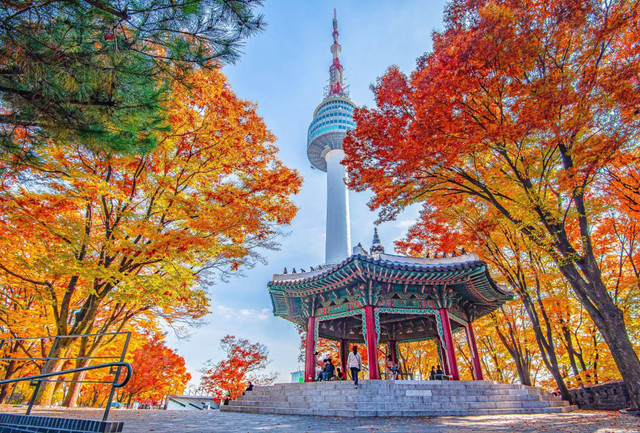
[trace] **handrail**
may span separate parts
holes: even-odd
[[[125,378],[122,382],[114,383],[112,387],[119,388],[125,386],[132,376],[132,365],[126,362],[110,362],[112,363],[101,364],[67,370],[52,372],[12,379],[0,380],[0,385],[8,383],[12,383],[36,379],[39,379],[73,373],[92,370],[107,367],[125,367],[127,371]],[[119,374],[119,372],[112,374]]]
[[[0,362],[7,361],[22,361],[26,362],[45,361],[41,371],[47,371],[52,361],[68,360],[83,361],[115,359],[111,362],[61,371],[52,372],[16,379],[8,379],[0,381],[0,385],[14,382],[12,397],[18,382],[30,381],[34,389],[25,414],[30,415],[43,382],[93,383],[110,383],[111,387],[103,416],[103,421],[107,420],[116,389],[125,386],[129,381],[133,373],[131,365],[124,361],[131,336],[131,332],[118,332],[107,332],[92,334],[87,334],[52,336],[0,339],[0,349],[8,341],[52,340],[48,355],[44,357],[17,358],[13,357],[0,357]],[[56,355],[59,342],[64,339],[93,339],[95,343],[99,337],[110,336],[116,337],[125,336],[125,341],[119,355],[107,356],[85,356],[84,352],[79,353],[79,356]],[[105,367],[111,367],[110,374],[114,376],[112,381],[95,381],[82,378],[78,380],[72,379],[67,381],[63,378],[57,380],[57,376],[97,369]],[[122,381],[118,382],[123,367],[127,369],[126,375]],[[22,350],[28,355],[30,354],[21,346]],[[21,375],[25,365],[23,364],[20,371]],[[53,377],[53,379],[44,380],[48,377]]]

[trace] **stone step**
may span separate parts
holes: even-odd
[[[495,385],[482,387],[446,385],[406,385],[402,382],[398,382],[398,385],[394,385],[380,386],[368,384],[360,384],[360,389],[366,389],[372,392],[386,393],[411,389],[418,389],[431,390],[435,392],[461,392],[461,391],[473,393],[482,392],[509,393],[535,393],[540,395],[549,394],[545,391],[530,387],[520,387],[510,386],[500,387]],[[320,386],[310,386],[303,389],[299,389],[295,392],[307,393],[330,392],[354,389],[352,383],[347,383],[343,382],[338,385],[326,382],[317,384]],[[257,393],[266,392],[275,392],[279,393],[296,388],[275,387],[255,387],[253,392]]]
[[[558,397],[549,395],[515,394],[494,394],[472,395],[460,393],[445,395],[420,390],[408,391],[405,393],[373,394],[354,390],[353,392],[342,392],[293,395],[289,393],[284,393],[254,394],[246,393],[248,398],[250,394],[252,399],[262,399],[268,401],[274,400],[276,401],[283,400],[301,402],[319,402],[331,400],[341,401],[346,400],[371,401],[413,401],[417,400],[422,401],[456,402],[461,401],[527,401],[532,400],[555,401],[563,401]]]
[[[336,410],[340,409],[363,410],[393,410],[399,407],[406,409],[416,410],[420,409],[427,410],[438,410],[452,407],[468,409],[528,408],[555,407],[567,406],[568,402],[551,402],[533,401],[521,402],[517,401],[497,402],[460,402],[453,404],[445,404],[438,402],[423,403],[417,402],[335,402],[332,404],[306,404],[294,403],[286,401],[273,401],[267,402],[260,400],[243,400],[230,402],[231,406],[252,406],[257,407],[264,406],[290,408],[301,408],[312,409],[319,408]]]
[[[310,403],[315,404],[327,402],[340,402],[349,401],[381,403],[390,401],[395,402],[422,402],[426,403],[430,402],[447,403],[470,402],[504,402],[511,401],[524,402],[531,401],[560,402],[563,400],[557,399],[545,399],[530,395],[509,396],[507,395],[486,395],[474,396],[464,395],[443,397],[439,396],[419,395],[385,396],[357,395],[358,394],[348,395],[340,394],[328,396],[268,395],[270,396],[258,395],[252,395],[248,394],[243,397],[239,398],[239,400],[247,399],[265,401],[286,401],[298,404]]]
[[[399,381],[397,382],[390,382],[382,384],[375,384],[364,382],[359,383],[360,389],[364,389],[382,391],[386,391],[392,389],[438,389],[447,390],[484,391],[531,390],[535,392],[540,391],[535,388],[509,385],[505,386],[489,385],[474,386],[470,384],[454,384],[451,382],[424,382],[421,384],[407,383],[410,381]],[[343,381],[339,382],[320,382],[307,384],[304,390],[308,391],[327,390],[336,390],[353,388],[353,383],[349,381]],[[254,387],[254,392],[258,392],[266,390],[276,390],[280,392],[296,389],[297,391],[301,390],[294,387],[288,387],[271,386],[267,387]]]
[[[426,395],[443,397],[465,395],[489,395],[512,396],[527,396],[532,395],[536,397],[544,397],[548,399],[557,399],[560,398],[549,393],[539,392],[533,392],[530,390],[516,390],[512,389],[506,390],[487,390],[479,392],[473,392],[466,390],[423,389],[399,389],[383,391],[381,390],[356,390],[352,387],[347,389],[332,389],[304,390],[295,394],[304,397],[316,396],[356,395],[365,393],[372,396],[399,397],[413,395]],[[253,390],[252,394],[268,397],[273,396],[278,396],[291,393],[284,391],[273,390],[267,391],[257,391]]]
[[[324,416],[355,417],[393,417],[397,416],[408,417],[439,416],[468,416],[491,415],[518,414],[551,413],[562,413],[571,411],[577,408],[576,406],[565,407],[525,408],[489,409],[465,410],[402,410],[397,408],[393,410],[353,410],[337,409],[333,410],[323,409],[317,409],[305,410],[289,408],[267,407],[243,407],[221,406],[221,411],[229,411],[251,413],[278,414],[297,415]]]

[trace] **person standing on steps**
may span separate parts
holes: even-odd
[[[347,367],[350,369],[352,377],[354,381],[354,385],[356,390],[358,387],[358,373],[362,368],[362,364],[361,355],[358,353],[356,345],[354,345],[353,350],[349,355],[347,361]]]

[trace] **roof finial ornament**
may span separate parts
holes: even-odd
[[[370,254],[380,254],[384,253],[384,248],[381,242],[377,231],[377,227],[374,227],[374,234],[371,248],[370,249]]]

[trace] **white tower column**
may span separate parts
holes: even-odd
[[[326,254],[325,261],[328,263],[333,263],[341,261],[348,257],[351,251],[350,234],[349,201],[348,190],[345,183],[346,175],[345,167],[340,163],[345,156],[343,149],[334,149],[327,153],[325,157],[327,164],[327,207],[326,230]]]

